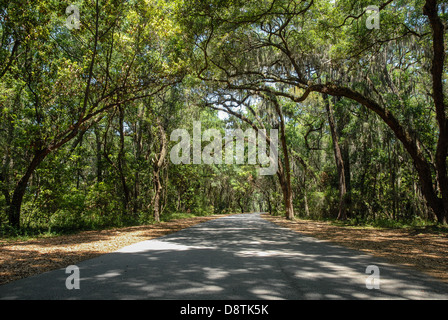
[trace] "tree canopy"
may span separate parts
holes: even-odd
[[[228,0],[188,1],[139,0],[119,1],[81,0],[72,2],[29,0],[26,4],[5,0],[0,6],[0,220],[3,233],[26,228],[46,229],[75,229],[156,221],[180,213],[200,215],[214,213],[265,211],[284,214],[287,218],[302,217],[448,224],[448,184],[447,161],[448,149],[446,32],[448,7],[444,1],[428,0],[367,1],[361,0],[276,0],[250,1]],[[244,164],[173,164],[169,152],[177,142],[170,139],[173,130],[182,129],[193,135],[194,121],[200,121],[203,129],[216,129],[224,135],[231,130],[251,128],[265,132],[267,145],[271,142],[270,130],[278,130],[278,169],[273,176],[262,176],[248,160],[250,147],[246,144]],[[202,148],[214,142],[203,139]]]

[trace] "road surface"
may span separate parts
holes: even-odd
[[[262,219],[258,213],[228,216],[206,222],[163,237],[138,243],[78,264],[80,277],[79,289],[67,290],[66,279],[75,276],[64,269],[49,272],[0,286],[0,299],[164,299],[190,300],[217,299],[234,300],[317,299],[448,299],[448,285],[417,272],[388,264],[384,260],[299,234]],[[366,272],[367,266],[376,266],[379,273],[379,289],[368,289],[366,284],[373,285],[372,274]]]

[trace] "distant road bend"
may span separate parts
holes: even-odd
[[[127,246],[115,252],[78,263],[80,275],[80,289],[67,290],[66,285],[67,274],[64,269],[49,272],[0,286],[0,299],[169,299],[187,300],[214,299],[236,300],[307,299],[448,299],[448,285],[415,271],[388,264],[384,260],[312,238],[278,226],[261,218],[259,213],[228,216],[196,225],[169,235]],[[380,289],[367,289],[366,282],[371,275],[365,271],[371,265],[378,266],[380,273]]]

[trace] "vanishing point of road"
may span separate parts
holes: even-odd
[[[416,271],[387,263],[382,259],[309,237],[278,226],[261,218],[259,213],[228,216],[202,223],[162,237],[130,245],[115,252],[78,263],[80,279],[80,289],[67,289],[66,280],[70,275],[63,269],[48,272],[0,286],[0,299],[46,299],[102,299],[113,300],[117,299],[198,300],[252,300],[347,299],[448,299],[448,285]],[[366,285],[373,276],[365,271],[369,266],[377,266],[379,273],[379,289],[368,289]]]

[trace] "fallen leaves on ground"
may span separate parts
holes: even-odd
[[[390,262],[413,268],[430,275],[443,281],[448,282],[448,238],[446,234],[430,233],[432,232],[419,233],[414,230],[408,229],[393,229],[361,228],[336,226],[326,222],[295,219],[291,221],[279,216],[272,216],[264,213],[262,217],[280,226],[289,228],[302,234],[339,244],[349,248],[359,250],[377,256],[385,258]]]
[[[121,248],[138,242],[156,238],[168,234],[172,233],[199,223],[225,216],[223,215],[213,215],[215,216],[197,217],[183,219],[179,219],[146,226],[139,226],[97,231],[87,231],[76,234],[43,238],[39,238],[34,240],[20,241],[16,241],[0,244],[0,285],[16,280],[48,271],[66,267],[84,260],[115,251]]]

